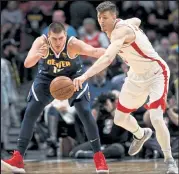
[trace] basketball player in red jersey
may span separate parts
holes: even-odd
[[[167,166],[167,174],[174,174],[178,173],[178,169],[176,163],[173,158],[172,155],[170,143],[170,136],[169,131],[163,119],[163,114],[165,111],[169,80],[170,75],[170,71],[165,61],[155,51],[147,37],[140,29],[136,30],[132,25],[121,19],[116,19],[116,7],[112,2],[106,1],[98,5],[97,9],[98,15],[98,21],[101,27],[102,31],[105,31],[111,42],[104,55],[99,58],[83,75],[73,80],[77,91],[81,88],[82,83],[88,79],[101,71],[111,64],[117,53],[130,67],[129,72],[121,91],[118,102],[114,120],[115,124],[124,128],[132,133],[134,138],[129,150],[129,155],[135,155],[140,151],[143,145],[152,135],[152,130],[148,128],[141,128],[134,117],[130,113],[134,111],[144,104],[148,96],[151,98],[145,108],[150,109],[150,119],[156,131],[156,136],[164,154],[166,166]]]

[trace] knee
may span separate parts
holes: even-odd
[[[49,117],[54,117],[58,118],[60,114],[60,112],[53,106],[49,107],[49,108],[46,112],[46,113],[49,119]]]
[[[117,125],[121,125],[128,120],[129,117],[128,116],[129,114],[128,113],[124,113],[118,110],[115,111],[114,123]]]
[[[155,127],[160,124],[163,124],[164,122],[163,116],[163,112],[159,110],[155,109],[151,109],[150,112],[150,119],[153,126]]]

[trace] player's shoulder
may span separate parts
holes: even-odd
[[[113,32],[115,30],[119,30],[123,29],[127,31],[131,30],[129,28],[132,26],[126,21],[128,20],[118,19],[117,18],[115,26]]]
[[[68,38],[68,45],[71,46],[75,45],[78,41],[78,39],[74,36],[72,36]]]
[[[46,38],[42,35],[38,37],[37,37],[34,42],[36,44],[41,45],[49,43],[47,42],[47,38]]]
[[[68,39],[68,43],[66,44],[68,44],[68,48],[72,49],[71,48],[74,50],[80,46],[81,46],[81,42],[83,42],[77,38],[73,36]]]
[[[125,26],[121,26],[116,28],[115,27],[111,34],[111,40],[115,40],[125,36],[126,35],[130,33],[130,28],[124,25]]]

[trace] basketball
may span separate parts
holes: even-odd
[[[52,96],[56,99],[61,100],[65,100],[71,98],[73,96],[75,87],[74,87],[73,83],[71,79],[65,76],[60,76],[53,79],[53,80],[50,85],[50,92]]]

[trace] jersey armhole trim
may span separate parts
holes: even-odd
[[[127,27],[131,28],[135,36],[135,39],[129,43],[123,45],[122,48],[128,47],[129,46],[136,41],[136,34],[135,30],[132,25],[128,24],[122,24],[125,25]]]
[[[68,41],[66,50],[67,52],[68,57],[71,59],[75,59],[78,55],[77,55],[74,57],[70,57],[68,53],[68,45],[70,41],[74,38],[76,37],[72,36],[71,36]]]
[[[42,59],[46,59],[49,55],[49,48],[47,54],[47,55],[42,57]],[[47,41],[47,38],[45,34],[42,34],[42,35]]]

